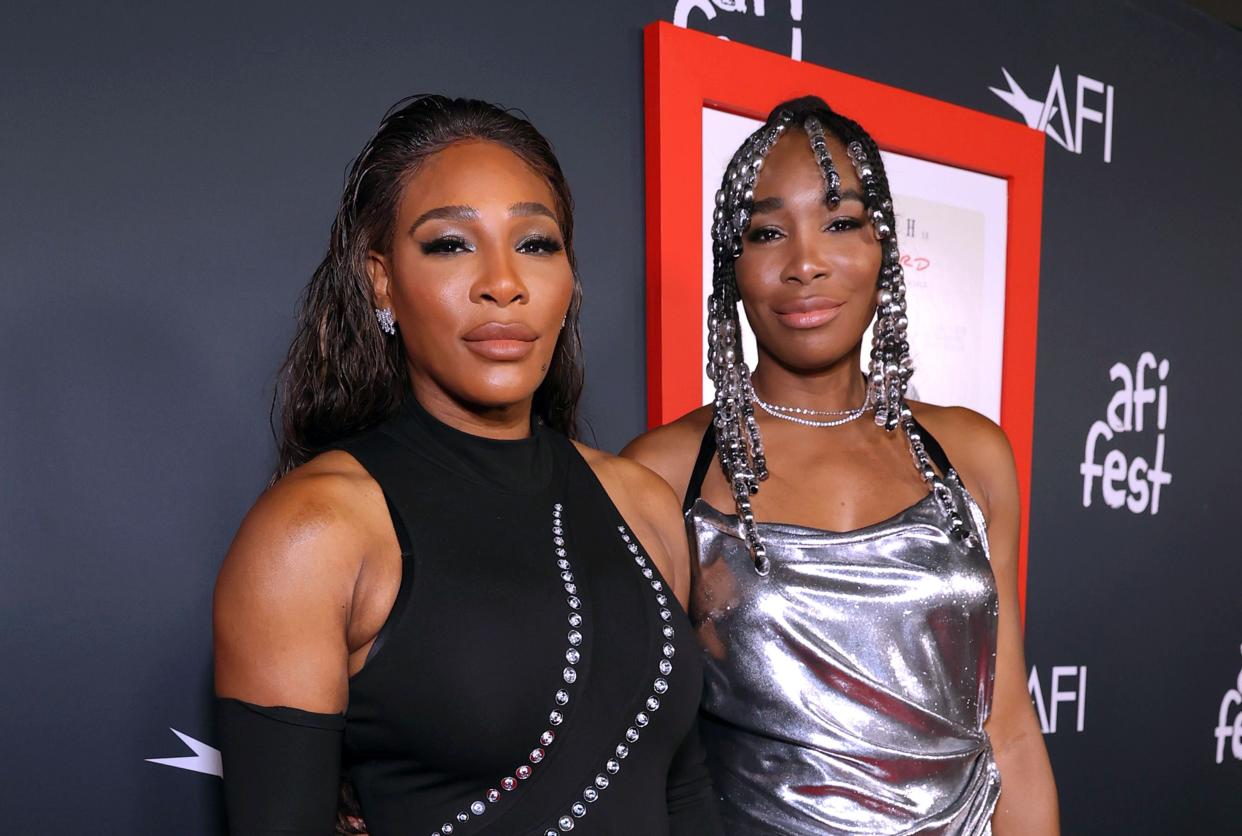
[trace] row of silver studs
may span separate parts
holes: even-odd
[[[510,792],[531,776],[533,768],[544,760],[548,749],[557,737],[553,729],[564,722],[563,708],[570,702],[570,691],[577,679],[576,667],[581,657],[583,642],[581,604],[565,545],[563,522],[563,504],[557,503],[553,505],[552,522],[553,542],[561,581],[567,597],[569,630],[567,634],[568,647],[565,653],[566,666],[562,673],[564,685],[556,691],[553,700],[555,706],[548,715],[549,727],[539,736],[539,745],[532,749],[527,757],[527,762],[518,766],[512,775],[506,775],[499,782],[500,789],[489,788],[485,795],[486,803],[482,800],[475,800],[466,809],[456,813],[455,820],[458,826],[486,813],[489,804],[496,804],[502,796],[501,790]],[[454,832],[454,822],[446,822],[431,836],[448,836]]]
[[[589,805],[598,800],[600,793],[608,788],[610,781],[621,769],[621,763],[630,753],[630,746],[639,740],[641,732],[651,721],[651,715],[661,707],[661,698],[668,690],[669,684],[666,678],[672,671],[672,660],[675,650],[673,643],[674,631],[669,621],[672,615],[663,584],[657,579],[647,557],[642,554],[635,540],[623,525],[617,527],[621,537],[631,554],[638,569],[654,591],[658,605],[664,642],[658,668],[659,675],[653,681],[652,692],[645,701],[643,709],[638,712],[624,734],[624,740],[615,747],[614,754],[605,763],[604,768],[581,793],[581,799],[571,804],[568,813],[560,816],[555,826],[546,829],[545,836],[556,836],[574,829],[576,821],[586,815]]]

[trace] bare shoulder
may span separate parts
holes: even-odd
[[[910,406],[916,417],[941,445],[971,492],[979,500],[987,517],[991,507],[1009,502],[1017,493],[1016,471],[1012,449],[1008,439],[1002,428],[985,416],[968,408],[957,406],[946,407],[911,401]]]
[[[984,415],[968,408],[959,406],[941,406],[919,402],[909,402],[916,417],[937,439],[948,450],[949,446],[960,447],[981,447],[993,455],[1010,451],[1009,442],[1002,428]]]
[[[679,500],[684,497],[703,436],[711,422],[713,412],[712,405],[708,404],[692,411],[666,425],[649,431],[631,441],[621,452],[620,456],[635,460],[660,476],[673,490]]]
[[[360,557],[356,548],[336,548],[349,543],[364,543],[376,498],[383,499],[379,487],[365,470],[349,454],[333,451],[321,455],[286,475],[262,494],[245,518],[225,560],[225,568],[240,563],[269,571],[312,572],[331,570],[334,563],[350,564]]]
[[[594,449],[575,442],[576,446],[603,486],[611,499],[650,554],[683,602],[689,583],[688,548],[678,499],[664,479],[640,462]]]
[[[291,705],[311,710],[338,711],[344,688],[347,628],[355,585],[368,551],[378,544],[376,513],[386,511],[378,485],[349,454],[331,452],[320,456],[282,478],[259,498],[246,516],[222,564],[216,584],[213,606],[217,693],[267,705]]]

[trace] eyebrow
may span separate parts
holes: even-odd
[[[767,212],[774,212],[784,208],[784,201],[779,197],[771,197],[754,201],[751,212],[752,216]],[[864,203],[863,197],[857,190],[849,189],[838,192],[841,201],[852,200]],[[825,203],[828,197],[825,193]]]
[[[421,225],[429,221],[442,219],[463,221],[477,219],[479,215],[477,209],[464,205],[449,205],[430,209],[418,217],[410,227],[408,234],[412,235]]]
[[[452,220],[465,221],[478,219],[479,213],[476,208],[466,205],[449,205],[431,209],[419,216],[411,226],[408,234],[412,235],[422,224],[432,220]],[[546,216],[556,221],[556,215],[547,207],[541,203],[535,202],[520,202],[508,206],[508,214],[512,217],[532,216],[539,215]]]
[[[509,215],[518,217],[540,215],[545,216],[553,220],[557,220],[556,216],[548,207],[541,203],[537,202],[521,202],[510,205],[508,208]]]

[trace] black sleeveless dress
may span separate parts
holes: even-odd
[[[701,665],[686,614],[582,457],[565,436],[537,425],[529,438],[514,441],[479,438],[443,425],[410,397],[396,416],[374,430],[340,445],[363,465],[383,489],[403,553],[403,573],[396,602],[361,671],[349,682],[349,702],[336,754],[355,790],[370,836],[472,835],[545,836],[576,830],[588,834],[719,834],[715,805],[694,723],[701,690]]]

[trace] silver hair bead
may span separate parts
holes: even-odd
[[[766,555],[764,548],[760,546],[753,549],[756,573],[761,576],[767,576],[770,571],[770,562]]]
[[[803,127],[809,138],[827,188],[827,195],[830,208],[834,209],[838,207],[841,199],[839,190],[840,182],[839,176],[835,169],[827,144],[823,126],[816,117],[810,116],[803,122]]]

